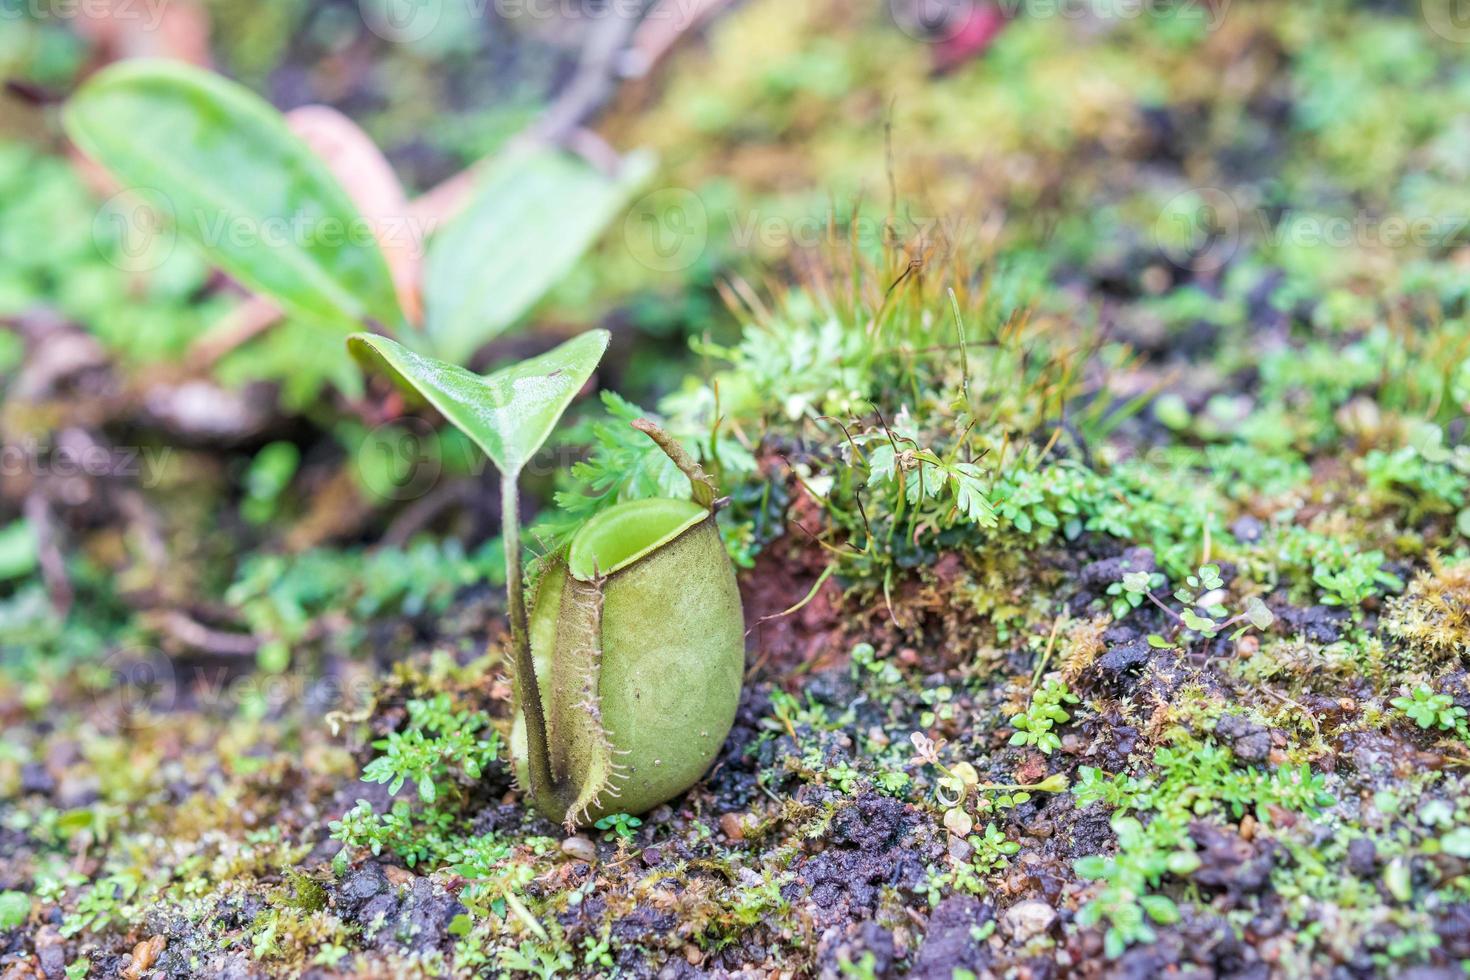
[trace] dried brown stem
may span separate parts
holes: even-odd
[[[686,451],[680,443],[654,423],[646,418],[639,418],[630,423],[634,428],[648,435],[690,480],[693,500],[705,509],[715,509],[715,486],[696,460]]]

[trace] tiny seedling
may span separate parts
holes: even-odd
[[[1126,573],[1117,585],[1122,587],[1117,593],[1111,586],[1108,593],[1117,595],[1112,607],[1115,616],[1137,607],[1146,598],[1174,621],[1179,629],[1190,630],[1208,639],[1212,639],[1221,633],[1237,626],[1230,639],[1237,639],[1252,627],[1263,631],[1272,625],[1274,617],[1269,608],[1257,597],[1247,598],[1244,611],[1232,616],[1219,602],[1207,602],[1207,598],[1223,589],[1224,583],[1217,565],[1204,563],[1172,596],[1184,607],[1177,612],[1158,599],[1152,590],[1160,584],[1160,575],[1143,571]],[[1166,648],[1173,645],[1169,640],[1157,634],[1149,636],[1149,645]]]
[[[939,759],[939,750],[943,746],[919,732],[913,732],[909,739],[915,750],[914,763],[932,765],[943,774],[936,783],[934,793],[935,801],[944,812],[943,823],[949,831],[959,838],[968,835],[975,824],[969,809],[972,805],[977,812],[984,813],[1014,808],[1030,800],[1032,792],[1059,793],[1067,790],[1068,780],[1064,774],[1056,773],[1038,782],[1028,784],[982,783],[974,766],[965,760],[948,766]]]
[[[1436,693],[1427,685],[1419,684],[1407,695],[1394,698],[1389,703],[1413,721],[1422,729],[1435,729],[1443,731],[1455,731],[1463,738],[1470,737],[1467,732],[1466,709],[1455,705],[1453,697],[1447,694]]]
[[[1011,718],[1010,723],[1016,730],[1009,741],[1012,746],[1034,746],[1047,755],[1061,746],[1061,739],[1053,730],[1056,724],[1068,721],[1071,717],[1062,705],[1079,703],[1078,697],[1072,694],[1065,683],[1057,679],[1050,679],[1035,692],[1026,711]]]
[[[633,838],[636,828],[642,825],[642,820],[637,817],[624,813],[616,813],[607,815],[597,820],[594,825],[598,829],[605,831],[603,838],[606,842],[620,839],[625,840]]]
[[[1170,925],[1180,921],[1178,906],[1168,896],[1148,892],[1168,874],[1187,876],[1200,866],[1200,858],[1188,846],[1179,827],[1169,820],[1157,818],[1146,827],[1134,817],[1117,814],[1110,822],[1119,843],[1119,855],[1110,859],[1095,854],[1075,861],[1078,876],[1105,882],[1099,893],[1078,912],[1077,922],[1088,928],[1105,921],[1104,950],[1110,960],[1121,956],[1126,947],[1136,942],[1152,942],[1157,936],[1150,924]]]

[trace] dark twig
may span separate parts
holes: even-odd
[[[455,507],[471,503],[477,489],[477,483],[461,480],[448,483],[436,488],[403,510],[392,522],[383,537],[382,542],[385,547],[396,548],[404,546],[416,534],[431,524],[444,512]]]
[[[64,618],[68,615],[74,600],[74,591],[67,575],[64,557],[58,542],[59,531],[49,502],[41,491],[32,491],[25,499],[23,510],[35,538],[38,562],[52,604],[60,617]]]
[[[523,139],[560,146],[609,99],[617,84],[616,71],[618,58],[627,46],[640,18],[625,11],[611,8],[590,25],[575,73],[548,109],[529,129]]]
[[[205,626],[180,610],[171,610],[160,613],[156,625],[162,632],[186,647],[211,654],[225,656],[252,656],[256,654],[262,642],[254,635],[237,633],[215,629]]]

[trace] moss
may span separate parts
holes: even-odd
[[[1404,595],[1390,600],[1386,609],[1382,628],[1387,635],[1398,641],[1408,666],[1419,669],[1433,669],[1453,662],[1470,650],[1470,562],[1449,562],[1433,559],[1430,568],[1419,573],[1411,582]]]
[[[567,478],[529,480],[526,501],[561,498],[579,521],[627,501],[669,494],[671,472],[624,422],[655,414],[733,498],[719,518],[751,611],[747,686],[725,746],[704,779],[624,832],[575,840],[525,810],[500,751],[512,719],[501,614],[488,585],[504,557],[475,486],[403,548],[374,544],[406,512],[389,505],[318,525],[365,423],[299,378],[286,406],[311,405],[271,434],[299,446],[300,466],[260,526],[239,515],[253,451],[198,446],[173,458],[160,488],[122,484],[159,513],[170,582],[148,577],[155,537],[111,482],[85,482],[89,503],[63,513],[75,602],[69,618],[51,611],[46,582],[28,570],[0,584],[0,810],[0,889],[27,894],[32,916],[4,956],[30,961],[55,929],[66,961],[118,969],[142,942],[167,939],[154,967],[173,977],[238,973],[632,975],[690,968],[727,973],[1046,972],[1086,963],[1123,973],[1452,969],[1466,957],[1466,752],[1451,726],[1466,692],[1468,458],[1460,443],[1470,339],[1458,237],[1392,246],[1373,222],[1336,246],[1298,237],[1357,210],[1392,216],[1463,214],[1463,71],[1452,50],[1394,11],[1234,5],[1216,29],[1028,17],[1009,24],[985,56],[935,76],[930,51],[857,6],[742,4],[670,61],[656,91],[619,103],[607,131],[662,150],[665,188],[634,214],[632,229],[671,228],[693,195],[705,212],[707,241],[684,270],[650,270],[624,227],[545,310],[547,322],[607,316],[626,346],[606,367],[609,395],[559,449],[584,460]],[[131,355],[104,379],[106,391],[144,390],[222,299],[192,300],[204,271],[188,265],[136,296],[69,232],[0,275],[0,301],[43,299]],[[90,225],[85,194],[54,158],[0,151],[9,228]],[[182,643],[158,605],[290,655],[275,677]],[[7,432],[40,436],[91,425],[108,406],[84,385],[64,400],[5,408]],[[1218,185],[1242,221],[1223,266],[1190,252],[1201,182]],[[238,353],[224,379],[278,378],[315,348],[287,330]],[[274,54],[224,5],[222,59],[263,72]],[[1229,618],[1256,600],[1272,617],[1244,634],[1188,625]],[[418,55],[390,59],[411,93],[437,92]],[[179,670],[164,693],[119,683],[163,662]],[[297,550],[296,519],[341,535],[338,543]],[[425,104],[376,119],[389,132],[440,108]],[[1040,935],[1022,938],[1036,901],[1059,913]],[[1427,727],[1396,703],[1423,688]],[[142,442],[161,437],[141,415],[121,424]],[[437,462],[464,479],[454,446],[440,439]],[[669,354],[673,335],[698,336],[691,356]],[[0,527],[23,516],[0,496]],[[892,119],[893,151],[872,135]]]

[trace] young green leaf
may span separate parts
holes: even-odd
[[[1139,898],[1140,904],[1149,917],[1161,925],[1168,925],[1178,922],[1180,917],[1177,905],[1165,895],[1144,895]]]
[[[500,159],[483,177],[475,195],[462,214],[431,239],[425,269],[426,328],[435,355],[458,363],[516,322],[565,274],[592,244],[651,170],[651,158],[638,154],[628,158],[621,173],[611,177],[560,151],[547,149]]]
[[[1245,608],[1245,614],[1250,624],[1261,630],[1268,629],[1274,622],[1274,615],[1261,599],[1253,596],[1246,601]]]
[[[1078,876],[1089,879],[1101,879],[1107,872],[1107,859],[1100,855],[1090,855],[1074,860],[1074,868]]]
[[[27,894],[16,891],[0,892],[0,929],[13,929],[23,924],[29,916],[31,909],[31,900]]]
[[[461,367],[418,354],[387,338],[370,334],[353,334],[348,346],[363,364],[382,368],[402,386],[422,397],[485,451],[503,475],[514,478],[544,442],[574,396],[591,376],[607,347],[610,335],[604,330],[591,330],[543,354],[481,377]]]
[[[955,486],[956,502],[968,520],[983,527],[995,527],[998,523],[994,507],[988,498],[979,467],[972,463],[955,463],[949,469]],[[1055,526],[1054,518],[1051,526]]]
[[[21,519],[0,528],[0,581],[6,581],[28,575],[38,564],[38,555],[36,539],[27,520]]]
[[[117,64],[94,75],[68,103],[62,116],[67,133],[81,149],[132,188],[153,192],[181,233],[195,242],[226,272],[304,318],[359,329],[372,322],[396,330],[403,320],[385,258],[354,204],[323,163],[288,127],[278,111],[243,87],[207,71],[172,61],[140,59]]]

